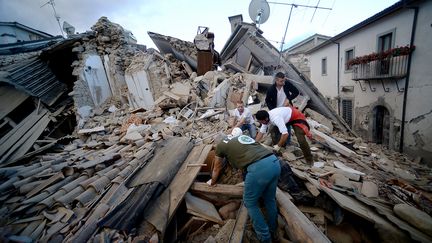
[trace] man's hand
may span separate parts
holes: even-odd
[[[274,144],[273,149],[275,152],[279,152],[281,148],[280,149],[279,145],[275,145]]]
[[[207,184],[212,187],[216,186],[216,182],[212,182],[214,181],[211,179],[207,181]]]

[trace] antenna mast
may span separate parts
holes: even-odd
[[[54,13],[54,17],[55,17],[61,32],[61,34],[64,38],[64,34],[60,23],[60,17],[57,13],[55,8],[55,4],[54,0],[49,0],[48,2],[41,6],[41,8],[48,4],[51,5]]]
[[[298,4],[294,4],[275,2],[269,2],[267,3],[274,4],[278,4],[291,6],[289,15],[288,16],[288,20],[286,25],[285,32],[282,38],[280,47],[278,65],[279,65],[283,49],[283,45],[285,44],[285,40],[288,28],[290,21],[291,16],[293,8],[301,7],[308,8],[315,8],[315,10],[311,20],[311,22],[313,18],[317,9],[332,10],[332,8],[322,7],[318,7],[320,1],[317,2],[319,3],[315,6],[304,5]]]

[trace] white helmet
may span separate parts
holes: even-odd
[[[236,127],[232,130],[231,134],[233,137],[237,137],[243,134],[242,130],[240,128]]]

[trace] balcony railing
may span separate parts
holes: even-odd
[[[352,75],[352,79],[357,81],[360,80],[374,80],[395,79],[399,79],[404,78],[407,74],[407,69],[408,59],[409,55],[402,55],[398,56],[388,57],[387,58],[375,60],[365,63],[356,64],[352,65],[353,69]]]

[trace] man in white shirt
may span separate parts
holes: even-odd
[[[305,136],[311,137],[309,130],[309,126],[304,115],[300,111],[295,108],[291,107],[279,107],[269,111],[261,110],[256,113],[255,116],[257,120],[261,125],[261,127],[256,137],[256,141],[260,142],[264,134],[267,133],[268,125],[274,125],[278,129],[281,134],[280,140],[274,146],[274,150],[278,151],[280,148],[285,147],[288,136],[288,131],[287,127],[292,126],[294,130],[296,137],[304,156],[307,163],[311,166],[313,165],[313,158],[311,153],[310,148]]]
[[[296,98],[299,94],[299,90],[288,80],[287,80],[283,72],[278,72],[275,76],[275,82],[267,91],[265,99],[266,104],[269,110],[279,107],[288,107],[292,106],[292,100]],[[274,143],[278,141],[280,137],[280,133],[278,133],[278,129],[275,127],[271,128],[272,139]],[[291,139],[291,127],[288,127],[288,135],[287,144],[289,144]]]
[[[239,128],[243,131],[248,130],[249,134],[250,137],[255,138],[256,134],[256,127],[254,122],[255,122],[251,112],[249,109],[244,107],[244,103],[242,101],[238,101],[236,105],[237,105],[237,107],[234,111],[235,115],[235,126],[233,127],[237,127]]]

